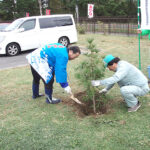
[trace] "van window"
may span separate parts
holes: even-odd
[[[41,29],[46,28],[56,27],[57,26],[55,20],[55,18],[41,18],[39,19],[40,27]]]
[[[7,27],[6,27],[5,31],[12,31],[16,29],[21,25],[19,24],[22,24],[24,20],[22,19],[18,19],[13,22]]]
[[[58,26],[58,27],[63,26],[73,25],[72,18],[69,16],[65,16],[63,17],[59,17],[45,18],[41,18],[39,19],[40,25],[40,27],[41,29],[46,28],[50,28]]]
[[[73,23],[71,17],[67,16],[68,17],[58,17],[56,18],[57,26],[64,26],[73,25]]]
[[[36,20],[34,19],[30,20],[28,20],[23,23],[19,28],[24,28],[24,31],[27,31],[35,28],[35,26]]]

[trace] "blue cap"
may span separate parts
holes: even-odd
[[[103,59],[105,67],[107,67],[109,62],[111,62],[115,57],[111,55],[108,55]]]

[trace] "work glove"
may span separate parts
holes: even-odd
[[[101,84],[100,85],[100,80],[92,80],[91,82],[92,86],[100,86]]]
[[[68,86],[64,88],[65,92],[69,93],[67,94],[72,94],[70,86]]]
[[[98,92],[101,94],[105,94],[109,91],[105,88],[101,90]]]

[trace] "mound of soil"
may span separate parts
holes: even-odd
[[[104,103],[100,97],[101,100],[96,100],[96,114],[94,113],[93,108],[93,104],[92,100],[88,101],[84,101],[83,99],[86,95],[86,93],[85,92],[81,92],[74,95],[74,96],[84,104],[82,105],[78,104],[71,99],[70,99],[63,101],[64,104],[73,107],[74,112],[78,115],[76,116],[83,117],[91,115],[104,114],[105,114],[109,112],[110,112],[110,105],[108,103]]]

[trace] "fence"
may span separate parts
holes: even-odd
[[[98,32],[106,34],[112,34],[110,33],[117,34],[121,34],[132,35],[137,34],[137,31],[136,31],[138,27],[137,22],[137,18],[125,18],[118,17],[114,18],[110,17],[97,17],[95,18],[90,19],[86,18],[80,18],[77,20],[76,21],[77,26],[79,30],[84,30],[86,32],[94,32],[92,33]]]

